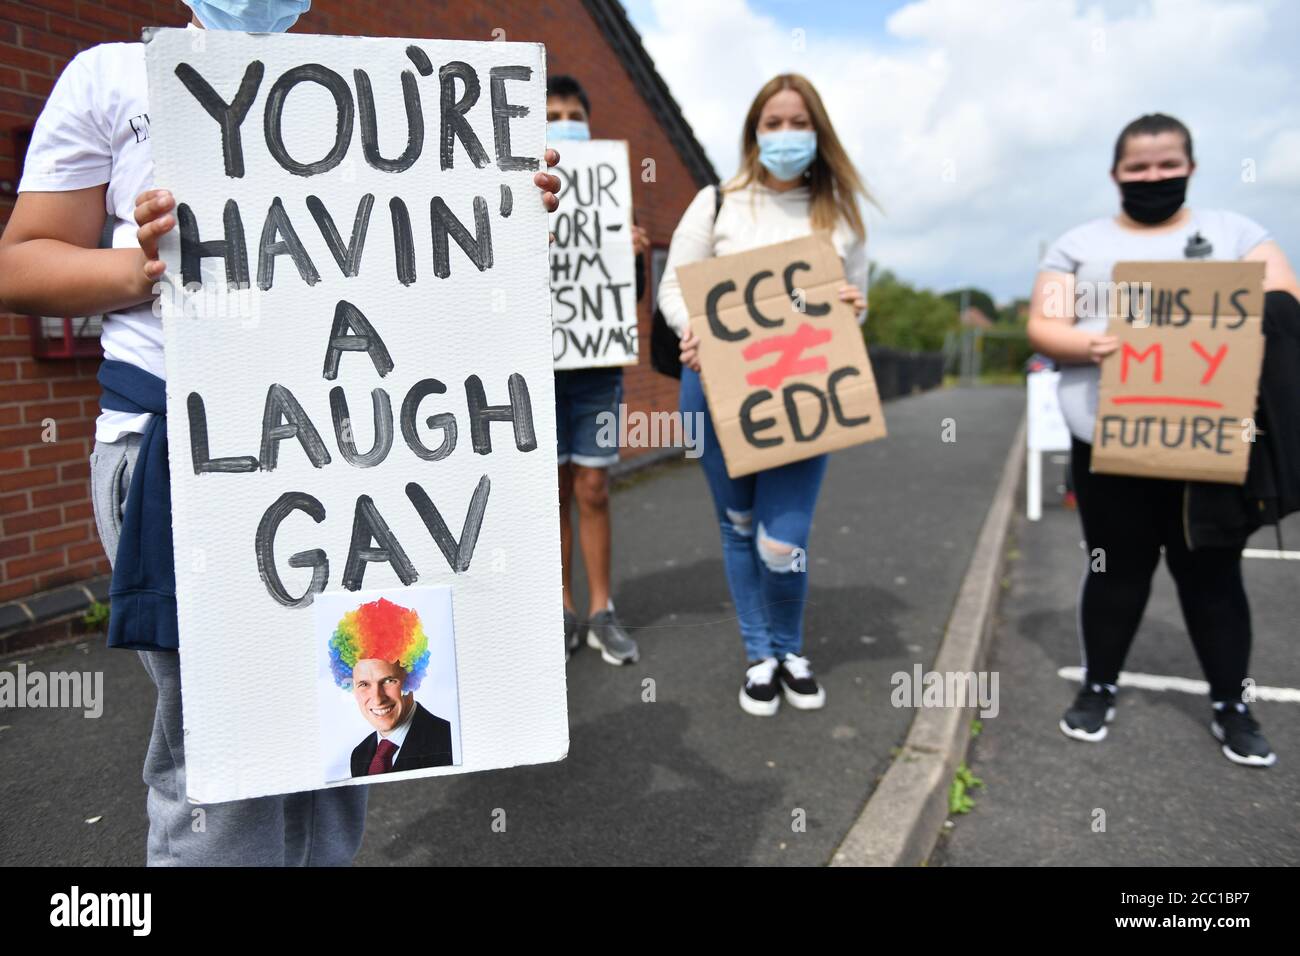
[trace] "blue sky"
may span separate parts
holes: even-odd
[[[827,33],[844,32],[857,36],[887,39],[884,24],[888,15],[907,4],[908,0],[863,0],[855,3],[842,0],[826,0],[819,2],[804,0],[763,0],[750,5],[755,11],[792,26],[801,26],[809,30]]]
[[[1188,195],[1192,208],[1230,208],[1256,219],[1272,232],[1294,263],[1300,262],[1300,224],[1292,211],[1300,208],[1300,67],[1293,48],[1300,33],[1300,5],[1286,0],[921,0],[629,0],[628,14],[720,174],[734,172],[740,121],[754,92],[770,75],[787,70],[807,74],[822,94],[842,140],[885,211],[869,215],[871,258],[914,282],[941,290],[969,283],[986,288],[1000,300],[1028,294],[1041,244],[1082,221],[1118,211],[1118,194],[1107,176],[1114,138],[1125,123],[1143,112],[1163,111],[1184,119],[1194,133],[1198,167]],[[802,45],[791,40],[802,29]]]
[[[747,5],[750,9],[792,28],[798,27],[827,34],[846,33],[865,39],[893,42],[885,30],[885,21],[889,14],[906,5],[910,0],[807,0],[755,0]],[[649,0],[631,0],[623,3],[635,25],[656,20],[653,3]]]

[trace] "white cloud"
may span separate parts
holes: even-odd
[[[1263,159],[1259,166],[1259,177],[1265,188],[1300,190],[1300,128],[1278,131],[1266,148]]]
[[[1282,211],[1300,208],[1300,73],[1291,49],[1300,33],[1300,9],[1282,0],[1157,0],[1139,5],[1057,0],[918,0],[892,13],[879,36],[855,36],[823,26],[807,26],[802,50],[792,37],[803,8],[793,5],[781,21],[757,12],[743,0],[653,0],[650,10],[633,11],[647,48],[721,175],[734,172],[742,117],[757,89],[776,72],[802,72],[816,84],[850,153],[886,211],[871,217],[872,258],[915,281],[941,289],[969,283],[986,287],[1001,299],[1027,293],[1041,242],[1088,218],[1117,210],[1117,196],[1107,176],[1114,139],[1125,122],[1144,112],[1163,111],[1182,118],[1193,130],[1198,166],[1189,197],[1193,206],[1231,208],[1259,219],[1299,261],[1300,224],[1282,220]],[[809,23],[832,20],[819,10]]]

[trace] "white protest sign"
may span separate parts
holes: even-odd
[[[188,796],[207,802],[398,778],[471,771],[561,759],[568,748],[558,536],[553,384],[549,345],[548,219],[532,180],[544,151],[545,50],[536,44],[229,33],[157,30],[146,44],[155,181],[176,195],[178,225],[160,245],[170,285],[160,296],[166,341],[168,419]],[[405,741],[398,752],[385,734],[400,727]]]
[[[565,141],[560,147],[561,161],[556,171],[563,179],[561,208],[550,218],[555,239],[551,247],[552,334],[555,370],[635,365],[638,359],[635,256],[631,239],[632,215],[627,144],[622,141]]]

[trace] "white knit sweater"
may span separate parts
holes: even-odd
[[[676,275],[676,267],[712,257],[728,255],[813,234],[810,219],[810,189],[804,185],[781,193],[757,183],[726,193],[714,224],[715,187],[709,186],[701,190],[688,207],[674,232],[667,261],[659,287],[657,302],[668,324],[681,337],[689,322],[689,316]],[[867,293],[867,257],[865,244],[841,221],[831,235],[832,241],[844,264],[846,281]]]

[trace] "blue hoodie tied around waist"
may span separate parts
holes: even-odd
[[[110,589],[111,608],[107,646],[135,650],[176,652],[179,644],[175,589],[175,577],[167,430],[165,381],[141,368],[121,361],[107,360],[101,364],[97,377],[103,389],[100,402],[102,409],[154,415],[143,434],[128,491]]]

